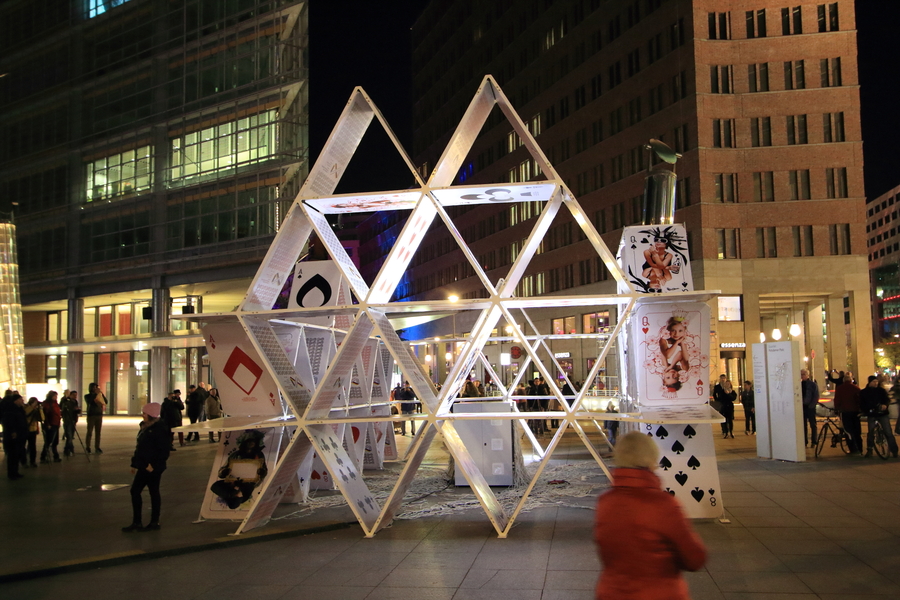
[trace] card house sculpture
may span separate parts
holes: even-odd
[[[311,470],[313,454],[324,472],[342,493],[368,538],[391,523],[432,442],[439,435],[501,539],[506,537],[566,430],[573,429],[608,477],[609,470],[587,434],[605,436],[599,424],[611,418],[630,422],[667,441],[677,441],[683,449],[665,453],[674,477],[695,477],[696,461],[715,473],[715,457],[708,447],[688,454],[700,430],[719,419],[705,405],[687,405],[642,407],[634,397],[634,410],[615,414],[592,412],[581,405],[588,386],[565,398],[554,374],[563,371],[549,350],[547,335],[525,332],[519,325],[525,321],[535,332],[528,310],[547,308],[617,306],[619,318],[611,333],[593,335],[597,357],[585,381],[593,381],[616,338],[620,349],[631,342],[624,329],[635,310],[671,304],[666,294],[646,294],[635,289],[579,204],[492,77],[486,75],[428,180],[423,180],[375,105],[361,88],[356,87],[281,226],[243,301],[233,313],[184,316],[202,322],[210,351],[216,339],[221,352],[209,353],[217,381],[234,382],[229,418],[194,425],[230,431],[276,429],[271,438],[266,475],[257,481],[250,499],[241,505],[239,533],[265,524],[279,502],[297,501],[318,471]],[[503,322],[512,329],[507,337],[525,351],[519,377],[531,369],[540,372],[563,409],[544,413],[453,413],[452,406],[474,364],[491,368],[481,349]],[[616,295],[515,295],[549,227],[567,210],[621,290]],[[516,505],[502,506],[456,430],[460,419],[512,420],[525,432],[540,458]],[[422,404],[421,425],[407,453],[405,463],[387,498],[376,500],[366,484],[359,455],[359,441],[346,432],[352,428],[373,436],[393,430],[386,404],[391,368],[395,362]],[[484,287],[484,297],[456,301],[392,301],[395,291],[430,227],[446,227]],[[448,214],[447,207],[532,202],[537,219],[507,273],[489,278]],[[487,185],[452,185],[478,135],[493,109],[499,108],[545,178],[541,181]],[[478,314],[440,391],[392,324],[392,318],[470,310]],[[403,211],[406,222],[373,282],[365,281],[331,229],[326,215],[362,211]],[[383,127],[416,183],[412,189],[335,195],[337,184],[370,125]],[[309,307],[297,301],[283,309],[273,309],[288,277],[294,276],[303,247],[313,234],[325,245],[342,283],[331,280],[329,287],[345,285],[343,296],[331,305]],[[561,425],[544,448],[525,427],[525,418],[558,418]],[[687,290],[677,295],[690,315],[711,295]],[[685,349],[686,376],[698,375],[703,365],[690,363],[697,349]],[[622,384],[625,397],[640,391],[639,381],[629,375]],[[708,323],[692,322],[696,337],[708,339]],[[518,379],[507,389],[497,376],[501,399],[509,399]],[[643,367],[629,357],[627,366],[632,372]],[[227,457],[221,452],[210,481]],[[539,360],[539,351],[552,358]]]

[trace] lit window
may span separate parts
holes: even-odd
[[[149,191],[152,183],[153,159],[150,145],[138,148],[92,161],[86,164],[86,202],[123,197]]]
[[[717,300],[718,302],[718,321],[742,321],[742,309],[740,296],[719,296]]]
[[[190,133],[172,139],[172,165],[170,171],[170,181],[185,180],[227,169],[233,169],[240,165],[250,164],[270,159],[276,151],[275,109],[262,113]]]
[[[87,18],[94,18],[104,13],[108,10],[120,6],[129,0],[86,0]]]

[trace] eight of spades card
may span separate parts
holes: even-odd
[[[678,500],[688,518],[717,518],[723,516],[724,512],[711,425],[707,424],[640,424],[641,431],[652,436],[660,451],[660,466],[656,471],[662,482],[662,488]]]
[[[638,399],[641,404],[647,406],[700,404],[707,402],[709,365],[709,307],[704,303],[674,302],[643,304],[636,309],[632,329],[637,368],[636,372]]]
[[[638,292],[651,294],[690,291],[694,290],[686,239],[686,233],[683,225],[656,225],[652,226],[630,226],[624,230],[617,257],[627,279]]]

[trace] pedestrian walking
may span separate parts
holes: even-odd
[[[689,600],[688,586],[681,575],[681,570],[698,571],[706,562],[706,549],[682,512],[677,501],[663,489],[654,471],[659,465],[659,450],[651,438],[634,430],[622,436],[616,445],[612,489],[602,494],[597,501],[593,535],[603,567],[595,592],[596,598],[621,600],[659,598],[670,600]]]
[[[44,421],[43,412],[40,403],[36,397],[31,397],[24,408],[26,415],[28,429],[27,434],[27,446],[26,453],[20,457],[20,461],[23,466],[37,467],[37,437],[41,430]]]

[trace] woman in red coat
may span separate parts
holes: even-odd
[[[596,590],[596,598],[606,600],[689,600],[687,584],[679,573],[683,570],[696,571],[703,567],[707,553],[700,539],[693,531],[674,497],[661,489],[660,480],[652,471],[658,467],[658,448],[651,438],[638,432],[631,432],[620,438],[616,446],[615,460],[617,467],[613,472],[613,488],[600,496],[597,505],[594,535],[603,568]]]

